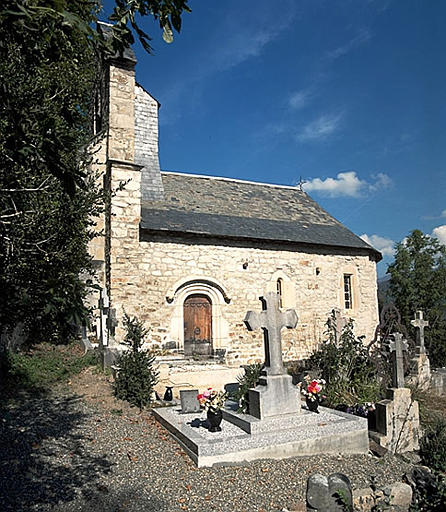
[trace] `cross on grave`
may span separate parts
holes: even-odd
[[[269,292],[260,298],[263,307],[261,312],[248,311],[245,317],[244,322],[249,331],[262,328],[264,333],[265,353],[265,367],[256,387],[250,389],[248,393],[249,409],[249,414],[261,420],[265,418],[274,417],[289,414],[300,414],[301,410],[300,390],[292,384],[292,377],[287,374],[282,361],[281,328],[295,328],[298,320],[295,310],[280,311],[278,294],[274,292]]]
[[[423,315],[423,311],[420,310],[415,313],[415,319],[411,320],[411,324],[417,329],[416,340],[419,353],[426,353],[424,341],[424,328],[429,326],[429,322],[424,320]]]
[[[99,308],[98,331],[99,343],[100,348],[108,346],[109,336],[109,332],[107,324],[107,320],[109,311],[109,299],[108,294],[106,288],[100,289]]]
[[[401,388],[405,387],[404,376],[404,362],[403,351],[407,351],[408,349],[406,340],[403,340],[403,337],[401,333],[393,333],[394,341],[390,341],[390,349],[392,356],[392,388]]]
[[[281,332],[281,328],[295,328],[299,319],[295,311],[290,309],[284,312],[280,311],[279,304],[279,298],[276,292],[267,292],[264,297],[260,297],[262,304],[262,312],[248,311],[245,317],[244,322],[249,331],[251,331],[262,328],[264,332],[265,354],[265,360],[266,371],[268,375],[281,375],[286,373],[282,359]]]

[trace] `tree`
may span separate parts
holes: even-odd
[[[141,410],[146,406],[150,404],[154,387],[158,381],[159,372],[153,368],[155,357],[154,353],[143,350],[144,337],[149,333],[149,329],[144,328],[143,323],[136,317],[131,317],[125,312],[123,322],[126,333],[123,343],[129,345],[129,350],[125,351],[118,359],[119,370],[114,383],[114,393],[117,398],[127,401]]]
[[[180,30],[182,12],[190,10],[185,0],[117,0],[111,19],[115,24],[107,38],[94,28],[100,8],[99,0],[3,0],[0,10],[0,287],[0,333],[22,322],[30,334],[30,342],[51,338],[65,340],[72,324],[84,321],[88,313],[83,303],[91,282],[79,277],[93,272],[87,246],[94,233],[91,219],[100,213],[103,202],[102,192],[89,166],[93,157],[88,150],[92,139],[91,120],[93,100],[100,76],[100,64],[102,56],[122,51],[125,46],[134,42],[132,29],[149,52],[149,38],[134,21],[137,15],[150,15],[159,21],[167,40],[171,39],[172,29]]]
[[[415,336],[415,334],[410,322],[414,317],[415,310],[423,310],[429,322],[429,328],[425,330],[426,344],[430,357],[432,366],[446,366],[446,246],[439,243],[437,239],[423,233],[419,230],[414,230],[404,241],[397,244],[394,263],[390,264],[387,272],[391,275],[390,288],[390,293],[400,313],[404,323]]]

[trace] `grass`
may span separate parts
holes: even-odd
[[[9,369],[5,387],[11,389],[18,388],[30,390],[44,390],[49,388],[56,383],[68,380],[73,375],[77,374],[86,368],[97,364],[96,355],[90,352],[84,355],[82,350],[78,344],[74,343],[67,345],[52,345],[47,343],[43,343],[36,346],[26,352],[12,353],[8,354]]]

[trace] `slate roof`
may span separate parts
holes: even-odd
[[[371,253],[379,262],[381,254],[349,230],[325,211],[307,194],[296,187],[274,185],[206,176],[200,176],[180,173],[162,172],[162,178],[164,189],[164,201],[145,201],[142,205],[141,229],[153,232],[166,232],[174,234],[187,234],[238,239],[318,245],[360,249]]]

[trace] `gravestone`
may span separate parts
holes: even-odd
[[[181,412],[185,414],[190,413],[201,412],[201,408],[197,396],[199,392],[196,388],[192,390],[180,390]]]
[[[407,351],[407,341],[403,339],[402,333],[395,333],[393,336],[394,340],[390,341],[390,346],[392,366],[392,388],[403,388],[405,384],[404,379],[404,360],[403,351]]]
[[[295,310],[280,311],[278,294],[274,292],[269,292],[260,298],[263,307],[261,312],[248,311],[245,317],[244,322],[249,331],[260,329],[264,331],[265,367],[259,380],[259,384],[253,389],[249,390],[250,415],[260,419],[286,414],[301,413],[300,389],[292,384],[292,377],[288,375],[282,361],[281,330],[286,327],[290,329],[296,327],[298,320]]]
[[[330,512],[338,512],[352,510],[353,503],[352,488],[349,478],[345,475],[341,473],[337,473],[331,474],[328,478],[323,475],[317,473],[310,476],[307,482],[307,492],[306,497],[307,501],[307,511]]]
[[[96,326],[99,348],[101,363],[102,368],[113,366],[116,362],[118,355],[118,351],[112,347],[116,327],[118,323],[116,317],[116,310],[110,307],[110,303],[106,287],[100,290],[100,297],[98,306],[99,310],[99,315],[96,322]]]
[[[431,382],[431,377],[430,362],[425,348],[424,335],[424,328],[429,326],[429,322],[424,320],[423,315],[423,311],[417,311],[415,314],[415,319],[410,322],[416,329],[416,354],[411,360],[411,365],[410,374],[408,382],[412,385],[418,387],[423,390],[429,389]]]
[[[417,334],[416,338],[417,344],[417,349],[419,353],[426,353],[425,345],[424,340],[424,328],[429,326],[429,322],[424,320],[423,315],[423,311],[417,311],[415,314],[415,319],[411,320],[411,324],[417,329]]]
[[[418,402],[412,399],[410,389],[404,387],[403,350],[407,350],[407,344],[399,332],[392,335],[394,340],[391,344],[392,368],[392,388],[387,389],[387,399],[381,401],[376,404],[376,432],[371,431],[370,436],[376,443],[393,453],[402,453],[419,449],[419,411]]]

